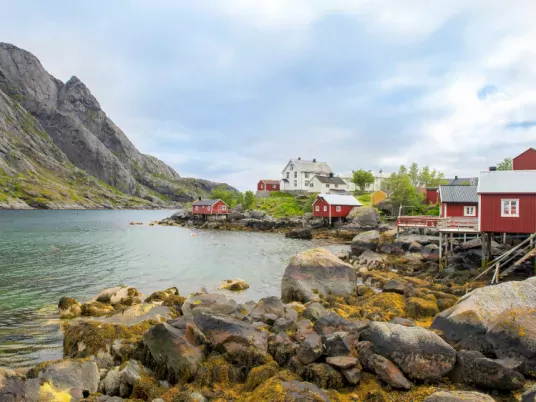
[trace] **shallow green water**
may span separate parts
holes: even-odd
[[[286,239],[277,234],[193,230],[175,227],[149,227],[147,223],[172,215],[172,211],[0,211],[0,366],[14,367],[31,365],[41,360],[61,358],[61,336],[56,309],[57,302],[63,296],[72,296],[84,302],[105,288],[122,284],[134,286],[145,294],[176,285],[183,296],[205,287],[209,291],[215,290],[223,280],[237,277],[245,279],[250,285],[250,289],[235,297],[238,301],[255,300],[268,295],[279,295],[281,276],[290,257],[296,253],[320,243]],[[128,226],[132,220],[145,222],[143,226]]]

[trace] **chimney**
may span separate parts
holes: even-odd
[[[332,178],[334,177],[334,174],[333,173],[329,173],[329,177]]]
[[[455,179],[456,180],[458,180],[458,176],[456,174]]]
[[[490,168],[489,166],[489,171],[496,171],[497,170],[496,166],[491,166]]]
[[[301,160],[301,157],[296,158],[299,160]]]
[[[313,161],[315,164],[316,162],[316,158],[313,158],[312,162]]]
[[[199,195],[198,200],[201,201],[202,199],[201,195],[200,197]]]

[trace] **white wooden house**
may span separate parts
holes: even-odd
[[[282,172],[280,190],[285,192],[298,193],[307,193],[322,192],[315,189],[315,185],[311,186],[311,182],[315,176],[324,176],[328,177],[334,173],[326,162],[319,162],[314,159],[311,161],[303,160],[300,158],[295,159],[291,159],[286,165]]]

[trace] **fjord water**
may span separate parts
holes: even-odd
[[[149,222],[170,216],[174,211],[0,211],[0,366],[15,367],[31,365],[43,360],[62,358],[61,344],[62,340],[56,306],[61,296],[70,296],[84,302],[95,296],[102,289],[123,284],[136,287],[144,294],[176,285],[183,296],[205,287],[209,291],[215,290],[223,280],[238,277],[246,280],[251,286],[249,290],[233,296],[237,301],[256,300],[267,295],[280,295],[280,279],[291,256],[318,243],[286,239],[280,234],[210,231],[172,227],[148,226]],[[130,226],[129,221],[143,221],[144,226]]]

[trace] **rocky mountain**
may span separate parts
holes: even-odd
[[[105,113],[89,89],[75,76],[64,83],[48,73],[34,55],[10,44],[0,43],[0,208],[40,207],[46,208],[150,207],[166,206],[174,203],[190,201],[199,196],[203,196],[221,184],[203,180],[181,177],[178,173],[163,162],[154,157],[140,153],[123,132]]]

